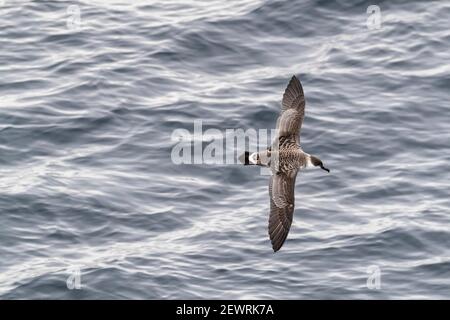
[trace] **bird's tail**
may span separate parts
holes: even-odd
[[[250,152],[246,151],[239,157],[240,162],[245,165],[252,165],[254,164],[249,161]]]

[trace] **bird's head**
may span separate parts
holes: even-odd
[[[324,167],[323,162],[317,157],[311,155],[310,158],[310,162],[312,166],[319,167],[324,170],[328,172],[330,172],[330,170],[328,168]]]

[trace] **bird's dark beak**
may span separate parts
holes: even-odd
[[[330,170],[322,165],[320,166],[321,168],[322,169],[328,172],[329,174]]]

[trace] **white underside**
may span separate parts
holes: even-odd
[[[314,166],[312,163],[309,155],[307,155],[306,159],[306,163],[305,168],[315,167]]]
[[[257,163],[257,153],[255,152],[256,153],[252,153],[249,157],[249,162],[256,165]]]

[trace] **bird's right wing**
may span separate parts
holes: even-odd
[[[270,207],[269,225],[268,230],[274,252],[278,251],[285,241],[289,232],[292,223],[294,210],[294,194],[295,182],[297,171],[295,170],[290,172],[274,174],[270,179],[269,185]]]
[[[282,104],[282,111],[285,111],[289,109],[295,109],[300,112],[304,111],[305,105],[305,101],[303,89],[301,84],[297,77],[294,75],[291,79],[283,95]]]
[[[281,137],[286,136],[293,137],[298,145],[300,142],[300,132],[304,117],[305,107],[305,99],[302,86],[295,74],[291,79],[283,95],[281,113],[277,121],[278,136]]]

